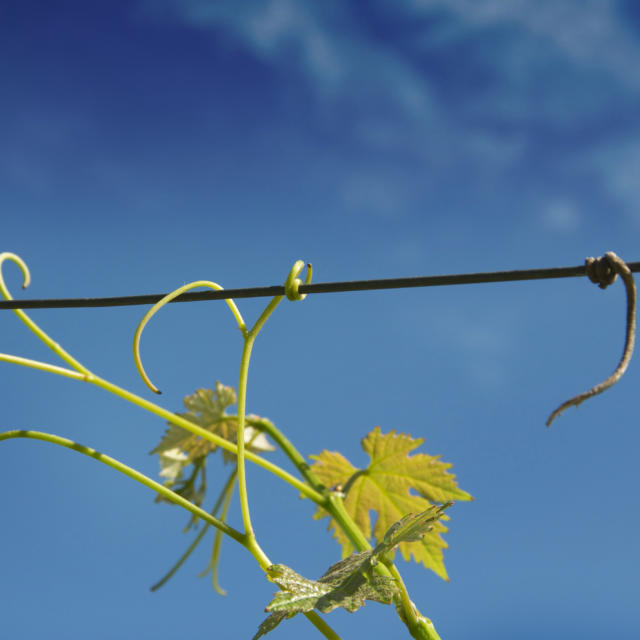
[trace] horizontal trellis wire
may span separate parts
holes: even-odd
[[[520,270],[398,278],[303,284],[298,287],[299,294],[308,294],[376,290],[404,288],[535,280],[586,276],[585,264],[579,266]],[[0,301],[0,309],[72,308],[106,307],[155,304],[167,294],[147,294],[143,295],[94,298],[71,298],[18,300]],[[173,303],[238,298],[268,297],[286,294],[283,284],[274,286],[191,292],[185,293],[171,301]],[[640,272],[640,262],[628,262],[627,265],[632,272]]]

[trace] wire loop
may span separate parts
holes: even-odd
[[[614,283],[617,277],[617,273],[612,263],[606,254],[598,258],[588,257],[585,261],[585,270],[588,277],[594,284],[598,284],[601,290]]]
[[[307,294],[299,294],[299,286],[303,284],[301,280],[297,277],[301,272],[305,265],[304,261],[298,259],[289,273],[284,285],[285,293],[286,297],[291,301],[297,301],[304,300]],[[307,272],[304,284],[306,285],[310,284],[312,276],[312,267],[311,263],[307,263]]]
[[[631,359],[634,347],[635,339],[636,311],[636,291],[635,282],[631,271],[625,262],[613,252],[607,252],[604,256],[596,259],[587,257],[585,267],[587,274],[591,281],[597,284],[603,289],[615,281],[617,275],[620,275],[624,282],[627,296],[627,305],[625,343],[621,360],[615,370],[607,379],[588,390],[568,400],[559,406],[550,416],[546,423],[548,428],[554,419],[570,406],[577,406],[587,399],[604,392],[618,382],[624,374]]]

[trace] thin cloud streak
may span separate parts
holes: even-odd
[[[620,3],[613,0],[559,0],[555,2],[540,3],[536,0],[513,0],[506,2],[499,0],[487,0],[480,2],[473,0],[406,0],[405,4],[417,13],[438,9],[451,11],[472,30],[492,25],[518,26],[525,32],[540,39],[542,44],[550,44],[578,64],[585,64],[617,75],[620,80],[634,89],[640,88],[640,66],[630,63],[637,58],[640,48],[630,32],[623,25],[619,7]]]
[[[275,67],[300,75],[315,92],[318,108],[350,123],[348,133],[354,141],[378,154],[409,154],[433,174],[458,172],[477,180],[498,180],[508,171],[527,172],[537,154],[544,153],[548,170],[588,172],[605,195],[630,208],[640,199],[640,190],[633,180],[624,179],[626,158],[608,150],[619,129],[636,122],[629,135],[639,138],[640,124],[634,115],[640,102],[640,67],[629,62],[640,58],[640,46],[624,24],[613,0],[581,2],[575,0],[541,5],[533,0],[476,2],[472,0],[407,0],[399,3],[373,2],[369,10],[407,28],[407,38],[391,40],[381,37],[353,12],[349,3],[276,0],[269,2],[209,2],[205,0],[166,0],[141,5],[148,14],[164,14],[197,28],[218,30]],[[435,58],[445,62],[445,78],[429,66]],[[353,205],[353,188],[343,187],[351,201],[346,206]],[[544,148],[546,138],[553,150]],[[476,77],[485,79],[474,86]]]

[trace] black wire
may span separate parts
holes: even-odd
[[[304,294],[327,293],[452,285],[534,280],[584,276],[586,273],[584,264],[579,266],[523,270],[400,278],[304,284],[299,286],[299,293]],[[95,298],[41,299],[0,301],[0,309],[69,308],[122,306],[155,304],[167,294],[148,294],[144,295]],[[283,284],[274,286],[234,289],[227,289],[220,291],[201,291],[184,293],[171,302],[187,302],[236,298],[271,297],[285,294]],[[626,263],[632,272],[640,272],[640,262]]]

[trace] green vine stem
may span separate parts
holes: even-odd
[[[212,583],[215,590],[218,594],[223,596],[227,593],[220,585],[218,579],[219,558],[222,541],[222,534],[218,529],[214,537],[214,541],[211,558]],[[224,501],[221,513],[221,520],[226,521],[228,511],[235,484],[235,479],[238,470],[234,469],[233,476],[233,480],[224,491]]]
[[[209,528],[209,523],[204,523],[202,529],[190,544],[186,550],[178,560],[172,567],[160,580],[150,587],[150,591],[156,591],[169,581],[182,566],[186,560],[187,560],[203,539]]]
[[[0,353],[0,361],[4,361],[54,373],[59,373],[73,379],[90,383],[118,396],[174,424],[211,442],[237,456],[237,448],[235,444],[193,423],[188,420],[126,390],[94,374],[82,374],[45,363]],[[245,451],[245,458],[272,473],[295,488],[317,504],[323,504],[324,500],[323,496],[308,485],[273,463],[249,451]]]
[[[188,558],[198,545],[208,530],[210,525],[206,522],[196,537],[192,542],[187,549],[173,566],[161,579],[150,588],[151,591],[155,591],[161,587],[175,574]],[[234,468],[226,482],[213,508],[210,513],[215,516],[225,500],[228,493],[230,495],[236,476],[236,469]],[[223,511],[221,520],[225,521],[227,511]]]
[[[74,380],[88,382],[105,390],[166,420],[171,423],[199,436],[236,455],[239,451],[235,444],[206,430],[178,415],[167,410],[92,373],[69,354],[20,309],[15,309],[14,312],[39,339],[75,370],[68,369],[40,361],[24,358],[10,354],[0,353],[0,361],[11,363],[64,376]],[[307,497],[319,504],[323,502],[323,496],[278,466],[247,450],[245,458],[269,471],[301,492]],[[0,253],[0,292],[6,300],[13,299],[4,281],[2,266],[5,261],[11,261],[18,265],[23,275],[23,289],[30,284],[30,276],[28,267],[20,257],[11,252]]]
[[[246,485],[245,458],[261,466],[294,487],[317,504],[327,509],[358,550],[371,549],[370,544],[344,508],[341,498],[321,485],[305,459],[285,436],[268,421],[254,425],[269,433],[308,482],[302,482],[276,465],[245,449],[244,434],[246,403],[246,390],[250,357],[255,338],[284,296],[274,296],[249,332],[233,300],[227,300],[242,333],[244,341],[239,379],[237,444],[233,443],[94,374],[81,364],[54,341],[20,309],[13,310],[32,332],[74,370],[8,354],[0,354],[0,360],[49,372],[93,384],[155,414],[173,424],[212,442],[237,456],[238,480],[242,513],[245,532],[241,533],[155,481],[110,457],[61,437],[36,431],[18,430],[0,434],[0,441],[17,437],[35,438],[73,449],[98,460],[129,476],[181,506],[234,539],[249,550],[264,571],[271,563],[257,543],[251,523]],[[401,593],[396,604],[413,637],[431,640],[439,638],[432,625],[416,611],[409,598],[399,573],[393,563],[378,565],[377,570],[393,575],[399,584]],[[222,289],[218,284],[207,281],[198,281],[175,290],[149,310],[138,327],[134,341],[134,355],[140,374],[153,390],[158,392],[146,375],[139,358],[139,342],[141,331],[154,313],[165,304],[188,289],[200,286]],[[16,254],[0,253],[0,291],[7,301],[12,299],[4,281],[1,268],[4,261],[9,260],[17,264],[23,273],[23,289],[30,283],[29,267]],[[285,296],[291,300],[302,300],[305,296],[299,293],[298,288],[301,282],[297,277],[305,265],[298,260],[291,270],[285,283]],[[314,611],[304,615],[328,638],[339,638]],[[311,265],[308,265],[306,284],[311,281]],[[427,633],[429,625],[433,632]]]
[[[284,298],[280,295],[273,298],[269,303],[248,332],[243,333],[244,343],[241,360],[238,388],[238,411],[237,432],[238,484],[242,516],[246,534],[250,541],[255,541],[255,536],[251,522],[245,472],[245,432],[246,395],[249,365],[252,348],[258,334],[270,316]],[[306,297],[299,294],[298,289],[301,282],[297,277],[305,266],[304,261],[298,260],[291,269],[285,282],[285,294],[289,300],[302,300]],[[312,267],[308,263],[306,283],[310,282],[312,274]]]
[[[397,568],[391,560],[383,557],[382,562],[396,582],[399,588],[399,594],[396,598],[395,602],[399,617],[407,627],[412,637],[418,640],[441,640],[431,620],[421,615],[411,600],[401,575]]]
[[[273,298],[261,314],[251,329],[247,331],[245,323],[233,300],[227,300],[243,336],[243,345],[238,386],[237,452],[238,483],[243,524],[250,545],[257,554],[262,552],[257,542],[251,520],[246,480],[245,459],[245,432],[246,394],[250,357],[255,339],[269,317],[285,297],[281,295]],[[139,347],[141,333],[151,317],[174,298],[187,291],[200,286],[221,290],[221,286],[214,282],[201,280],[187,284],[166,295],[147,312],[139,324],[134,335],[133,354],[137,369],[148,387],[156,393],[160,393],[147,376],[141,361]],[[304,261],[297,261],[289,272],[285,284],[285,295],[291,300],[302,300],[305,296],[299,295],[298,288],[301,282],[297,277],[304,267]],[[309,283],[311,276],[311,266],[309,265],[306,282]]]
[[[43,441],[70,449],[92,458],[120,472],[161,495],[165,498],[181,506],[194,515],[220,530],[250,551],[262,569],[266,570],[272,563],[256,545],[252,545],[250,539],[244,534],[225,523],[166,487],[125,464],[92,448],[82,445],[63,437],[48,433],[31,430],[12,430],[0,433],[0,442],[15,438],[29,438]],[[322,618],[314,612],[304,614],[314,626],[329,640],[340,640],[340,638]]]
[[[399,570],[391,560],[387,559],[375,566],[375,570],[384,575],[393,577],[399,589],[399,593],[395,599],[396,608],[400,618],[410,632],[411,636],[419,640],[441,640],[432,622],[420,614],[411,600]],[[331,515],[347,535],[354,546],[358,551],[364,551],[372,548],[360,529],[345,509],[341,495],[332,492],[329,496],[328,504],[324,507]]]
[[[94,375],[90,378],[84,378],[89,382],[157,415],[171,423],[199,436],[238,456],[238,449],[237,445],[201,427],[178,415],[167,410],[160,406],[126,390],[97,376]],[[286,482],[303,493],[307,497],[319,504],[323,503],[324,497],[308,485],[273,463],[247,450],[244,455],[246,459],[257,464]]]
[[[62,348],[59,344],[54,341],[34,322],[29,317],[25,312],[20,309],[14,309],[13,311],[28,328],[43,342],[58,355],[61,359],[78,372],[86,374],[91,373],[85,367]],[[0,292],[7,301],[13,299],[7,288],[3,278],[2,269],[3,263],[8,260],[14,262],[21,270],[23,277],[23,283],[22,288],[25,289],[30,285],[30,272],[25,262],[18,255],[8,252],[0,253]]]
[[[249,332],[245,335],[240,367],[237,404],[238,410],[237,430],[238,464],[238,484],[242,516],[246,534],[255,541],[255,535],[251,522],[246,482],[245,459],[246,454],[245,447],[245,429],[246,395],[250,357],[255,339],[260,330],[268,318],[285,296],[277,296],[272,299]]]
[[[340,636],[331,628],[321,616],[314,611],[312,611],[304,614],[311,623],[329,640],[341,640]]]
[[[320,482],[307,461],[286,436],[269,420],[262,418],[249,421],[251,425],[267,433],[281,448],[302,475],[316,491],[323,494],[325,499],[321,506],[328,511],[331,516],[349,538],[355,549],[362,551],[372,549],[371,545],[346,510],[341,495],[337,493],[328,491]],[[388,560],[375,568],[381,573],[394,578],[399,588],[399,595],[396,601],[396,606],[400,617],[407,627],[412,636],[420,640],[441,640],[433,625],[429,619],[420,615],[415,606],[411,601],[406,587],[399,571],[392,561]]]
[[[86,381],[86,375],[82,373],[54,365],[30,359],[17,356],[10,354],[0,353],[0,361],[2,361],[55,374],[81,381]]]
[[[247,547],[247,540],[245,535],[189,501],[165,486],[153,480],[140,472],[117,460],[92,448],[77,443],[69,439],[53,434],[31,430],[11,430],[0,434],[0,442],[14,438],[29,438],[47,442],[73,450],[92,458],[120,472],[184,508],[194,515],[220,530],[242,545]]]
[[[329,493],[319,480],[304,457],[287,437],[269,420],[265,418],[256,418],[246,417],[247,424],[267,434],[281,449],[298,470],[301,475],[315,491],[324,496],[324,500],[321,506],[327,506]]]

